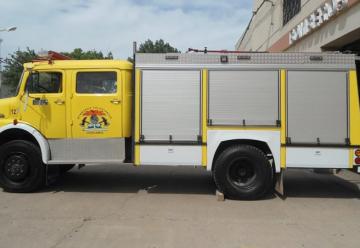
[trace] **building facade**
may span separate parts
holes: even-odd
[[[350,51],[354,53],[360,54],[360,0],[264,0],[254,0],[253,15],[246,30],[239,39],[236,45],[236,50],[245,51],[294,52],[346,51]]]

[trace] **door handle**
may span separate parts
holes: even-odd
[[[110,101],[111,103],[116,104],[120,104],[121,102],[121,100],[115,99],[114,99]]]
[[[57,100],[53,102],[58,105],[62,105],[66,102],[64,100],[58,99]]]

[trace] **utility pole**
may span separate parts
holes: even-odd
[[[1,56],[1,46],[3,41],[4,40],[0,38],[0,92],[1,94],[2,78],[2,64],[3,58]],[[9,27],[7,28],[0,28],[0,32],[9,32],[14,31],[18,28],[16,27]]]
[[[1,92],[2,80],[2,64],[1,49],[1,45],[3,41],[0,37],[0,90]]]

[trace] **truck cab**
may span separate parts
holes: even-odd
[[[24,187],[30,174],[39,170],[30,166],[31,160],[38,159],[33,154],[41,154],[41,160],[39,164],[60,164],[64,165],[103,162],[123,162],[125,158],[125,141],[131,137],[131,117],[133,93],[132,78],[132,64],[126,61],[110,60],[49,60],[28,63],[24,64],[24,71],[18,86],[16,96],[0,100],[0,161],[5,165],[0,176],[4,189],[8,183],[11,190],[29,191],[36,186]]]

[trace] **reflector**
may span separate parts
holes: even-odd
[[[359,165],[360,163],[360,157],[357,157],[355,160],[355,164]]]
[[[356,149],[358,150],[355,150],[355,155],[358,157],[360,157],[360,149]]]

